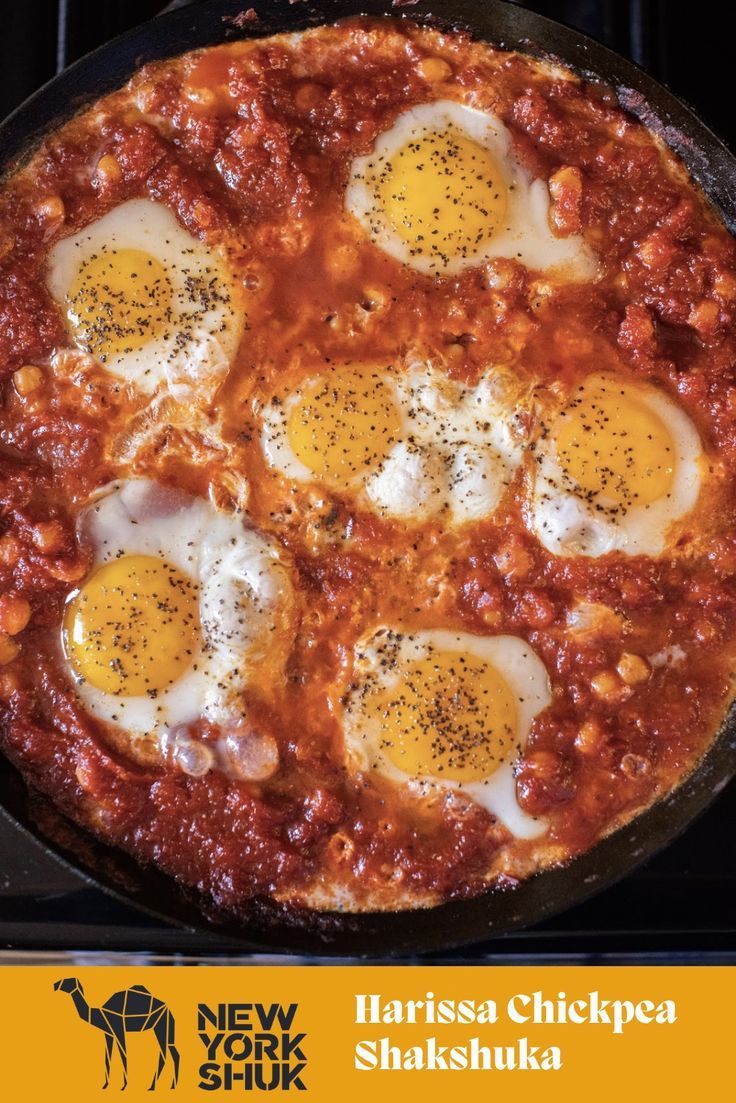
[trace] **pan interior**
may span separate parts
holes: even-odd
[[[736,724],[733,711],[701,764],[674,793],[567,866],[544,873],[512,890],[411,914],[300,917],[261,906],[247,926],[213,920],[223,932],[251,947],[357,954],[407,953],[465,944],[541,920],[598,891],[656,852],[698,815],[736,770]],[[59,103],[80,107],[120,84],[144,61],[173,56],[185,50],[254,34],[264,36],[286,30],[297,30],[354,14],[397,15],[390,0],[293,5],[284,0],[255,5],[259,23],[237,24],[243,4],[207,1],[152,21],[82,60],[20,108],[0,129],[0,146],[5,167],[12,167],[34,141],[60,123]],[[709,129],[686,107],[634,66],[580,35],[531,12],[494,0],[478,3],[450,0],[443,5],[441,24],[469,29],[478,37],[498,45],[560,59],[564,64],[614,85],[622,102],[679,153],[692,175],[702,185],[730,228],[736,228],[736,161]],[[70,833],[63,843],[53,829],[50,848],[93,877],[94,881],[151,912],[193,928],[202,923],[200,906],[167,878],[151,870],[141,870],[132,861],[93,840]],[[0,781],[0,798],[7,811],[37,837],[44,838],[32,802],[12,769],[6,768]],[[405,11],[410,18],[436,21],[432,4],[420,3]]]

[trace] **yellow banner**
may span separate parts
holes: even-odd
[[[657,1098],[689,1101],[719,1086],[731,1094],[736,972],[727,968],[323,967],[101,967],[70,969],[43,967],[5,967],[2,972],[0,1094],[3,1099],[83,1103],[116,1097],[124,1087],[126,1101],[152,1100],[150,1089],[177,1102],[269,1094],[270,1098],[312,1098],[323,1103],[404,1103],[415,1095],[424,1103],[453,1097],[467,1101],[494,1099],[500,1092],[514,1103],[595,1100],[601,1103]]]

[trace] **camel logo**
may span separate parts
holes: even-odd
[[[103,1032],[105,1038],[104,1075],[103,1089],[108,1087],[113,1049],[117,1050],[122,1066],[122,1089],[127,1086],[127,1052],[126,1037],[128,1033],[150,1030],[154,1033],[159,1049],[158,1063],[149,1090],[155,1089],[169,1055],[172,1059],[173,1067],[172,1089],[177,1085],[180,1056],[174,1042],[175,1023],[173,1015],[164,1002],[156,998],[143,985],[134,985],[127,989],[116,992],[100,1007],[91,1007],[87,1001],[80,981],[75,976],[55,981],[54,989],[69,993],[80,1019]]]

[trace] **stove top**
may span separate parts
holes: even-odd
[[[731,785],[708,812],[666,851],[608,891],[544,924],[456,952],[428,955],[430,960],[452,962],[736,962],[736,782]],[[0,815],[0,962],[48,961],[72,955],[77,963],[105,960],[166,961],[195,957],[199,960],[284,961],[280,955],[242,955],[233,940],[179,929],[125,906],[56,861],[12,823]],[[736,125],[720,74],[728,72],[736,26],[736,8],[728,9],[715,0],[701,0],[695,20],[690,5],[666,5],[664,0],[540,0],[522,5],[574,25],[639,63],[690,103],[727,139],[736,145]],[[0,89],[0,116],[5,114],[62,67],[101,43],[163,10],[166,4],[140,0],[25,0],[4,24]]]

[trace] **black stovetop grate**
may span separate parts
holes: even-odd
[[[469,951],[434,956],[434,960],[634,961],[681,960],[736,960],[736,784],[731,787],[705,816],[668,850],[615,887],[542,926],[488,942]],[[14,951],[4,960],[35,960],[34,954],[74,952],[78,960],[96,952],[163,955],[232,956],[238,946],[225,939],[182,931],[151,919],[95,889],[53,860],[9,823],[0,818],[0,948]],[[736,27],[736,6],[728,9],[714,0],[701,0],[695,20],[690,5],[669,5],[663,0],[538,0],[523,5],[576,26],[639,63],[693,104],[726,137],[736,143],[736,126],[725,91]],[[0,83],[0,116],[6,113],[61,68],[113,36],[166,9],[166,3],[141,0],[24,0],[4,23]]]

